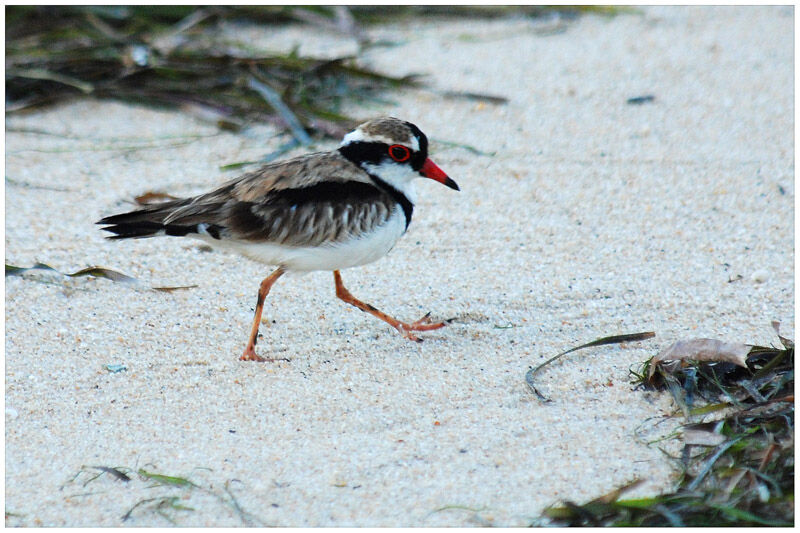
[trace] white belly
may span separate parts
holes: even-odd
[[[370,263],[386,255],[405,232],[405,217],[402,210],[398,207],[386,223],[378,227],[372,232],[363,236],[339,243],[327,244],[316,247],[296,247],[270,243],[259,243],[250,241],[218,240],[206,235],[197,235],[197,237],[217,248],[238,253],[257,261],[271,265],[280,266],[289,271],[304,272],[323,270],[338,270]]]

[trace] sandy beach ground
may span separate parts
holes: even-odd
[[[631,390],[629,369],[679,338],[702,337],[761,344],[777,343],[769,321],[779,320],[786,335],[794,338],[794,12],[792,7],[646,8],[639,14],[583,17],[564,26],[526,19],[406,22],[367,29],[372,37],[397,43],[368,51],[363,62],[390,74],[423,73],[433,90],[411,90],[348,111],[363,118],[389,114],[414,122],[432,139],[432,158],[462,186],[460,194],[428,181],[419,183],[419,200],[409,232],[386,258],[342,274],[353,294],[402,319],[457,317],[451,325],[412,344],[383,323],[337,300],[330,272],[281,279],[268,298],[259,352],[290,361],[264,364],[238,361],[249,329],[258,284],[270,267],[202,247],[199,241],[162,238],[110,243],[93,223],[103,216],[126,210],[132,197],[151,190],[186,195],[202,192],[237,174],[218,170],[220,165],[259,158],[288,141],[265,125],[236,136],[188,115],[89,99],[6,120],[5,259],[12,265],[48,264],[66,273],[96,264],[135,276],[140,287],[101,279],[5,278],[5,525],[89,526],[230,525],[327,526],[421,526],[522,525],[559,500],[587,501],[638,477],[647,481],[631,495],[654,494],[670,488],[672,469],[657,445],[646,445],[659,431],[636,429],[673,409],[666,396]],[[301,26],[274,31],[231,25],[222,31],[259,47],[335,56],[356,48],[350,39]],[[550,403],[539,403],[523,381],[528,368],[567,348],[610,334],[656,331],[651,341],[593,349],[570,355],[537,377]],[[199,487],[161,485],[133,474],[124,482],[91,466],[124,468],[190,479]],[[510,103],[498,105],[442,96],[448,90],[505,95]],[[146,287],[186,285],[198,287],[164,294]],[[639,106],[625,101],[646,94],[656,98]],[[112,373],[104,365],[125,365],[128,370]],[[450,143],[473,146],[485,156]]]

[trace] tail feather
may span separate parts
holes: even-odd
[[[197,221],[197,216],[194,220],[166,221],[170,218],[174,218],[174,214],[177,208],[183,207],[186,201],[174,201],[161,204],[125,213],[109,216],[99,220],[97,224],[109,226],[100,229],[114,233],[108,239],[143,238],[163,235],[174,236],[185,236],[189,234],[207,234],[217,239],[222,228],[216,225]]]
[[[124,224],[138,222],[154,222],[163,223],[168,215],[185,202],[181,200],[176,201],[171,201],[147,206],[128,212],[105,217],[98,221],[97,224]]]
[[[106,217],[98,221],[97,224],[108,225],[102,230],[109,231],[115,235],[107,237],[111,239],[139,238],[163,235],[166,229],[163,221],[173,207],[174,202],[167,203]]]
[[[124,223],[117,224],[101,229],[113,233],[108,239],[143,238],[163,235],[174,236],[185,236],[192,233],[200,233],[202,232],[198,225],[185,226],[177,225],[167,225],[159,223],[143,221],[144,222]]]

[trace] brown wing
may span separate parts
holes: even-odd
[[[226,236],[244,240],[273,242],[293,246],[313,246],[328,242],[336,242],[365,233],[388,220],[395,205],[391,198],[373,185],[360,182],[347,182],[327,181],[304,187],[274,191],[259,202],[231,201],[222,208],[222,219],[217,223],[226,228]]]
[[[192,233],[207,233],[215,238],[228,238],[252,241],[263,241],[293,246],[310,246],[339,241],[362,234],[387,221],[396,205],[392,197],[374,185],[365,173],[336,152],[311,154],[284,162],[264,166],[231,181],[210,193],[104,219],[102,223],[119,225],[114,228],[105,228],[121,237],[152,235],[163,229],[168,235],[184,235]]]

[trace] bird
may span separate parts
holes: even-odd
[[[277,359],[259,356],[255,351],[264,303],[274,283],[287,272],[333,271],[336,297],[388,323],[407,339],[422,342],[415,333],[443,328],[448,321],[433,322],[429,313],[413,323],[403,322],[358,299],[344,286],[340,271],[373,262],[387,254],[406,232],[412,219],[415,200],[415,178],[428,178],[459,192],[459,185],[428,157],[428,138],[415,124],[393,117],[379,117],[363,123],[345,135],[337,149],[311,153],[263,165],[229,181],[205,194],[148,205],[137,210],[105,217],[96,222],[112,235],[108,239],[146,238],[155,236],[192,237],[206,242],[216,248],[236,253],[275,268],[259,285],[254,316],[246,346],[239,360],[265,362]]]

